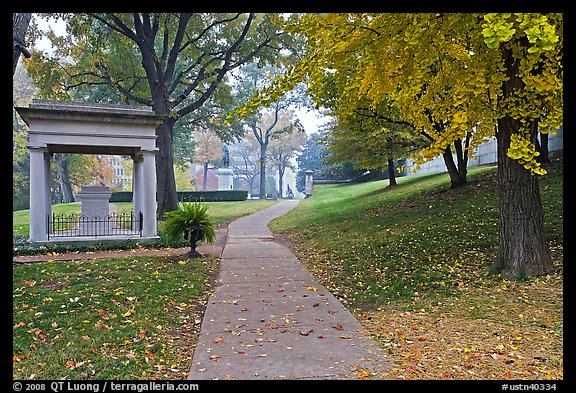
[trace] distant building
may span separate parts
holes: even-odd
[[[132,179],[132,174],[131,161],[120,156],[114,155],[109,155],[104,157],[109,161],[112,166],[114,170],[114,174],[111,180],[112,186],[120,189],[125,191],[131,189]]]

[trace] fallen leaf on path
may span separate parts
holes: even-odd
[[[300,331],[300,334],[304,336],[308,336],[310,333],[314,332],[314,329],[313,328],[307,331]]]

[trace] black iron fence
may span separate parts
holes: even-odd
[[[103,217],[97,216],[89,217],[75,213],[52,214],[48,216],[47,227],[48,239],[55,237],[89,237],[124,236],[142,236],[143,216],[142,212],[135,216],[133,212],[112,213]]]

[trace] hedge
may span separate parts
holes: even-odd
[[[181,202],[202,201],[206,202],[229,201],[242,201],[247,199],[248,194],[248,190],[220,190],[218,191],[181,191],[177,192],[178,196],[178,200]]]
[[[248,194],[248,190],[220,190],[218,191],[177,191],[178,201],[182,202],[199,201],[209,202],[224,201],[242,201],[247,199]],[[133,195],[131,191],[123,191],[119,192],[112,192],[110,202],[131,202]]]

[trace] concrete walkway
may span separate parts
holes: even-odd
[[[387,365],[383,351],[348,310],[324,287],[315,279],[289,249],[276,241],[267,226],[271,220],[288,212],[298,204],[297,200],[286,200],[254,214],[237,220],[229,225],[227,242],[224,248],[216,286],[208,302],[188,379],[195,380],[235,379],[239,380],[258,379],[355,379],[370,372],[381,372]]]

